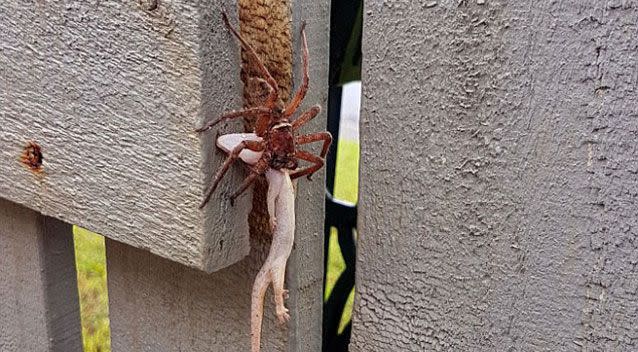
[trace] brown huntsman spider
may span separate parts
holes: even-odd
[[[208,189],[200,206],[201,209],[208,201],[232,163],[238,158],[243,149],[247,149],[262,155],[251,169],[250,175],[245,179],[236,192],[230,196],[231,203],[249,187],[259,175],[264,174],[269,167],[276,170],[284,169],[295,170],[290,173],[290,178],[294,179],[303,176],[310,177],[324,165],[324,158],[332,141],[332,135],[326,131],[302,135],[297,135],[298,130],[320,112],[320,105],[315,105],[292,121],[290,119],[297,111],[307,92],[309,83],[308,64],[308,50],[304,23],[301,29],[303,77],[301,85],[291,101],[285,104],[279,96],[279,88],[275,80],[251,46],[230,24],[226,14],[222,12],[222,18],[226,26],[239,41],[242,47],[253,61],[262,77],[257,79],[268,87],[269,93],[263,105],[225,113],[220,117],[203,125],[197,132],[204,132],[221,122],[240,117],[256,117],[256,123],[254,131],[256,138],[243,140],[230,151],[229,155],[215,176],[212,186]],[[319,157],[309,152],[297,149],[297,145],[312,143],[323,140],[323,146]],[[298,169],[298,159],[313,163],[309,166]]]

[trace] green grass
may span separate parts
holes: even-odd
[[[334,195],[336,198],[347,201],[352,203],[356,203],[358,198],[358,181],[359,159],[359,143],[356,141],[344,140],[339,140],[337,155]],[[328,265],[326,283],[326,289],[324,293],[324,299],[327,299],[338,278],[345,269],[345,263],[340,250],[338,242],[336,228],[331,228],[328,252]],[[352,308],[354,300],[354,289],[350,294],[345,306],[338,332],[341,333],[351,318]]]
[[[103,237],[76,226],[74,230],[74,235],[82,325],[84,352],[110,352],[110,332],[108,314],[108,301],[106,275],[106,263],[104,241]],[[358,180],[359,144],[355,141],[339,141],[338,147],[334,194],[337,198],[351,202],[356,203],[358,195]],[[345,266],[337,240],[336,230],[332,228],[328,254],[329,266],[327,275],[325,297],[327,297]],[[339,332],[341,332],[350,319],[354,297],[354,289],[350,295],[341,322]]]
[[[358,198],[358,183],[359,161],[359,142],[350,140],[339,140],[338,145],[335,181],[334,196],[339,199],[347,201],[352,203],[356,203]]]
[[[110,333],[108,313],[108,300],[106,274],[106,263],[104,238],[87,230],[74,226],[74,237],[79,294],[84,352],[110,352]]]

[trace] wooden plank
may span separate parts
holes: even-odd
[[[477,350],[542,351],[632,351],[638,342],[638,275],[636,237],[638,233],[638,150],[636,146],[638,123],[636,52],[638,45],[638,8],[631,2],[525,0],[521,1],[395,1],[390,3],[366,0],[364,13],[361,190],[360,216],[362,221],[357,251],[357,290],[351,351],[460,351]]]
[[[250,300],[253,280],[262,261],[255,254],[226,269],[210,274],[188,268],[130,246],[107,239],[107,257],[110,324],[112,351],[191,351],[196,352],[219,351],[250,351]],[[277,326],[270,293],[266,300],[262,337],[263,351],[284,351],[287,339],[284,330]]]
[[[72,230],[70,225],[52,218],[46,217],[19,205],[0,199],[0,351],[7,352],[33,351],[62,352],[82,351],[79,305]]]
[[[243,174],[239,168],[232,170],[203,212],[197,209],[204,190],[220,163],[222,154],[215,151],[212,134],[200,136],[193,131],[205,117],[218,116],[221,112],[240,107],[239,59],[237,46],[230,42],[228,34],[219,17],[220,7],[231,7],[231,1],[213,1],[39,2],[35,3],[12,0],[0,2],[0,30],[3,34],[0,49],[0,196],[66,222],[77,224],[111,238],[193,267],[209,271],[217,270],[243,258],[249,251],[248,225],[244,214],[251,204],[250,195],[242,197],[231,211],[226,196]],[[41,172],[35,173],[19,161],[28,140],[38,142],[44,157]],[[231,130],[236,130],[241,123],[229,123]]]
[[[295,246],[289,259],[286,282],[290,290],[289,304],[291,311],[288,351],[301,352],[321,351],[323,288],[323,259],[325,204],[325,168],[321,168],[309,182],[305,177],[297,182]],[[302,128],[302,132],[307,133],[326,130],[328,90],[330,1],[293,1],[293,54],[294,65],[293,76],[297,86],[300,82],[300,24],[305,20],[309,48],[310,70],[310,87],[300,111],[319,103],[323,110],[317,117]],[[319,145],[303,148],[318,153]]]

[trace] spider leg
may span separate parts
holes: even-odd
[[[301,135],[297,136],[295,140],[296,144],[306,144],[318,141],[323,141],[322,151],[321,152],[320,157],[323,158],[325,157],[332,142],[332,137],[329,132],[323,131],[325,132],[319,132],[305,135]]]
[[[305,112],[292,122],[292,126],[293,130],[297,130],[298,129],[312,119],[321,111],[321,107],[319,105],[315,105]]]
[[[305,21],[301,27],[302,53],[302,67],[303,65],[302,77],[303,77],[301,86],[290,103],[285,109],[284,116],[288,117],[292,115],[298,108],[305,96],[308,89],[309,82],[308,63],[308,57],[309,55],[305,30]]]
[[[247,140],[244,140],[237,145],[232,151],[227,158],[224,163],[215,176],[215,179],[212,185],[208,190],[205,195],[204,199],[199,206],[200,209],[203,208],[210,199],[213,193],[217,187],[219,183],[229,168],[232,163],[237,159],[241,151],[245,148],[255,151],[260,151],[264,149],[266,145],[262,142],[259,142]]]
[[[313,174],[317,171],[323,167],[324,163],[323,159],[315,155],[302,150],[298,150],[294,153],[296,158],[311,162],[314,164],[310,166],[302,169],[297,170],[290,174],[290,179],[295,179],[299,177],[307,175],[307,179],[311,179],[312,174]]]
[[[245,191],[248,189],[248,188],[255,180],[259,175],[263,174],[268,167],[269,161],[268,163],[268,159],[265,154],[251,170],[250,175],[246,177],[240,186],[230,197],[231,206],[234,205],[234,200]]]
[[[278,95],[274,90],[270,84],[264,79],[260,77],[257,77],[256,80],[267,87],[268,91],[268,96],[265,101],[264,105],[271,108],[274,107],[278,97]]]
[[[270,113],[270,109],[263,107],[256,107],[252,108],[244,109],[240,110],[232,111],[225,113],[217,119],[207,123],[203,126],[195,130],[197,132],[203,132],[213,127],[219,123],[228,120],[244,116],[258,116],[262,114]]]
[[[276,81],[272,76],[251,45],[230,25],[227,14],[224,12],[222,12],[222,19],[226,26],[240,42],[245,51],[249,53],[249,55],[253,57],[258,69],[264,78],[267,83],[272,89],[272,90],[267,101],[269,103],[273,105],[266,105],[271,108],[272,108],[277,99],[279,91],[278,92],[279,87]]]

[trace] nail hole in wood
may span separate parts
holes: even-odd
[[[144,10],[149,11],[153,11],[157,9],[159,5],[159,0],[140,0],[140,4],[141,4]]]
[[[29,141],[23,149],[20,159],[22,163],[26,166],[32,171],[38,173],[42,171],[43,155],[41,147],[37,143],[33,141]]]

